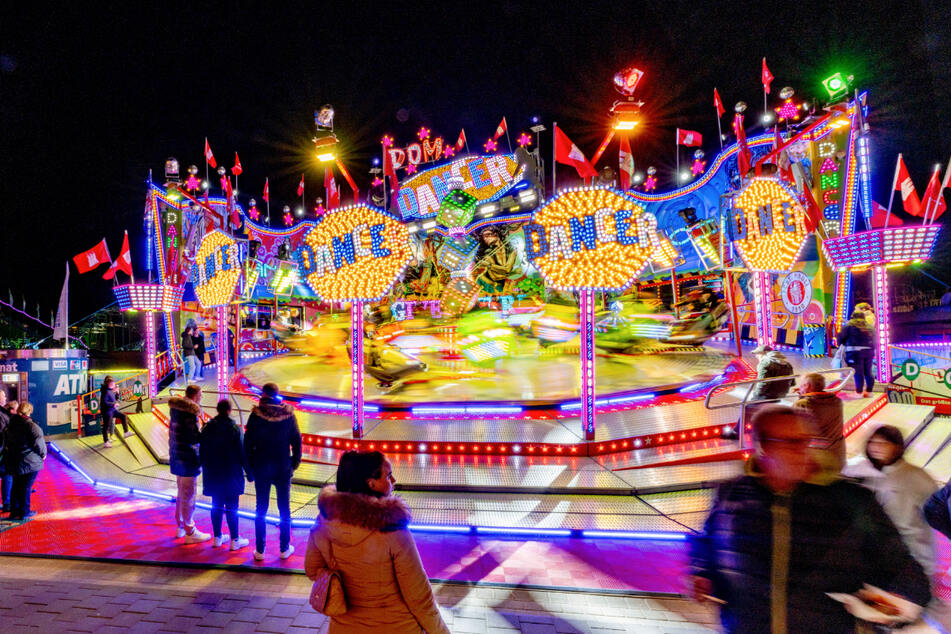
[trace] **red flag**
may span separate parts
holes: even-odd
[[[792,170],[788,150],[782,149],[776,158],[776,162],[780,178],[793,185],[795,179]],[[783,142],[777,126],[774,126],[774,150],[779,149]]]
[[[328,210],[336,208],[340,205],[340,192],[336,182],[331,168],[327,167],[325,171],[325,179],[324,183],[326,191],[327,201],[326,207]]]
[[[803,191],[805,216],[804,221],[806,230],[810,232],[815,231],[819,224],[821,219],[821,212],[809,186],[804,186]]]
[[[580,176],[585,179],[597,177],[597,173],[587,160],[581,150],[560,130],[562,129],[555,127],[555,160],[560,163],[574,166]]]
[[[942,193],[945,186],[941,182],[939,176],[939,169],[935,169],[924,194],[921,199],[923,214],[926,218],[936,218],[945,212],[945,202]]]
[[[507,133],[507,123],[504,115],[500,123],[497,127],[493,140],[497,140],[500,136]]]
[[[619,160],[620,176],[620,182],[622,191],[627,191],[630,187],[631,182],[634,170],[634,163],[630,148],[628,136],[622,134],[620,142]]]
[[[700,146],[702,143],[702,135],[698,132],[687,130],[683,130],[678,128],[676,134],[676,142],[678,145],[691,146]]]
[[[885,227],[886,219],[888,215],[887,208],[872,200],[872,212],[870,220],[870,228],[881,228]],[[892,215],[890,220],[888,222],[889,226],[899,226],[903,224],[903,221],[895,215]]]
[[[299,184],[297,190],[297,195],[299,196],[303,196],[304,192],[304,175],[303,173]]]
[[[74,262],[80,274],[83,274],[93,270],[103,263],[111,263],[111,260],[105,238],[101,239],[103,240],[91,249],[83,252],[73,257]]]
[[[726,112],[716,87],[714,90],[714,105],[717,111],[718,117],[722,117]]]
[[[460,134],[455,145],[456,151],[461,151],[466,143],[466,137],[464,129],[461,129]]]
[[[235,176],[239,175],[243,173],[243,169],[241,165],[239,157],[237,151],[235,154],[235,163],[231,171]]]
[[[120,253],[118,257],[112,264],[103,276],[103,279],[112,279],[120,269],[132,278],[132,267],[128,233],[126,230],[124,237]]]
[[[213,168],[217,168],[217,164],[209,144],[209,143],[206,137],[205,142],[204,155],[207,163]]]
[[[762,77],[761,77],[764,88],[765,94],[771,94],[770,85],[774,78],[767,67],[765,58],[764,56],[762,63]]]
[[[266,178],[263,190],[263,198],[266,203],[269,202],[269,187],[268,178]]]
[[[743,122],[744,116],[736,112],[733,124],[733,128],[737,139],[738,149],[737,165],[740,176],[744,176],[749,172],[751,165],[752,155],[747,143]]]
[[[951,187],[951,161],[946,170],[944,179],[940,187],[936,193],[938,200],[932,214],[932,222],[941,216],[947,210],[947,205],[944,196],[944,190]]]
[[[907,168],[904,163],[903,158],[899,155],[898,162],[899,169],[896,184],[896,190],[901,192],[903,207],[906,212],[914,216],[920,216],[922,212],[921,203]]]

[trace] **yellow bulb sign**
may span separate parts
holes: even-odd
[[[727,211],[727,221],[732,241],[747,267],[755,271],[785,272],[790,270],[795,262],[808,234],[805,225],[805,210],[795,195],[787,186],[773,178],[760,177],[752,179],[733,199],[732,208]]]
[[[563,290],[587,290],[620,291],[632,284],[652,255],[665,251],[664,239],[658,235],[656,218],[635,201],[612,189],[600,188],[581,188],[564,191],[533,214],[532,222],[524,227],[527,257],[538,269],[549,286]]]
[[[221,231],[216,230],[205,235],[200,244],[192,271],[192,280],[197,298],[203,308],[227,305],[231,302],[241,273],[238,245],[234,239]]]
[[[411,254],[408,230],[402,222],[384,211],[367,205],[358,205],[334,210],[324,215],[315,227],[309,230],[296,254],[300,275],[317,295],[328,301],[372,301],[384,296],[411,259]]]

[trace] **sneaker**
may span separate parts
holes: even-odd
[[[185,544],[192,544],[204,542],[209,540],[213,537],[210,534],[204,533],[197,529],[198,528],[193,528],[192,532],[189,534],[186,533],[185,538]]]
[[[177,529],[176,538],[181,538],[186,536],[186,531],[184,527],[180,525]]]
[[[253,558],[257,561],[261,561],[263,560],[265,556],[263,552],[258,552],[256,549],[253,553]]]
[[[214,538],[213,548],[216,548],[221,546],[228,541],[229,541],[229,537],[223,536],[218,536]]]
[[[107,448],[112,448],[113,446],[111,440],[104,442],[104,447]]]
[[[293,554],[295,550],[293,545],[289,545],[286,550],[280,552],[280,559],[285,560],[289,558]]]
[[[237,537],[231,540],[230,549],[232,551],[238,550],[249,545],[249,539],[240,537]]]
[[[134,432],[130,430],[130,431],[124,433],[124,437],[127,438],[132,436],[135,435],[135,432]]]

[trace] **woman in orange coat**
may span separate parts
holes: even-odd
[[[365,632],[448,634],[449,630],[440,614],[413,538],[407,527],[411,519],[410,511],[402,499],[392,494],[394,482],[391,465],[382,453],[348,451],[341,457],[337,474],[337,484],[324,487],[319,496],[320,517],[308,540],[305,562],[306,573],[312,580],[330,561],[341,574],[348,609],[345,614],[332,617],[329,634]]]

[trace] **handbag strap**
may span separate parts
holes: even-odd
[[[333,553],[333,548],[331,539],[327,536],[327,542],[329,558],[327,562],[328,566],[331,570],[335,572],[339,572],[334,554]]]

